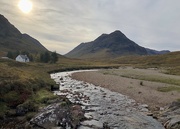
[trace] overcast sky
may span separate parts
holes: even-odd
[[[61,54],[65,54],[81,43],[86,42],[92,41],[103,33],[110,33],[116,30],[120,30],[122,32],[130,39],[134,41],[141,46],[150,48],[158,50],[180,51],[180,0],[31,0],[33,4],[33,10],[29,14],[25,14],[20,11],[17,5],[18,5],[19,0],[0,0],[0,14],[4,15],[5,17],[23,33],[27,33],[38,40],[48,49],[52,51],[56,51]]]

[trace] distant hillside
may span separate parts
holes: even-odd
[[[160,51],[154,50],[147,48],[146,49],[146,50],[149,56],[150,55],[158,55],[165,54],[171,52],[168,50],[164,50]]]
[[[109,34],[103,34],[93,41],[91,42],[86,43],[82,43],[75,48],[71,51],[64,56],[66,56],[72,58],[81,58],[79,59],[88,58],[113,58],[121,56],[134,55],[148,55],[154,53],[155,50],[148,49],[148,52],[146,48],[140,46],[131,40],[126,37],[122,32],[117,30],[118,31],[113,32]],[[156,51],[157,53],[159,52],[157,51]]]
[[[7,20],[4,16],[0,14],[0,53],[1,53],[9,51],[26,51],[32,53],[47,51],[47,49],[38,41],[30,36],[26,34],[22,34],[18,29]]]
[[[172,67],[176,66],[180,67],[180,51],[175,51],[177,52],[172,52],[160,55],[144,56],[123,56],[112,59],[111,58],[110,63],[111,61],[116,64],[141,64],[149,66],[151,65],[155,67],[158,66],[163,66]]]

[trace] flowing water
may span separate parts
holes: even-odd
[[[85,115],[88,120],[81,122],[81,127],[80,125],[79,129],[102,129],[105,124],[109,126],[112,129],[164,129],[164,128],[158,121],[154,119],[150,116],[145,115],[145,112],[148,112],[147,105],[144,105],[138,104],[132,99],[126,96],[119,93],[113,92],[107,89],[101,88],[100,86],[96,86],[82,81],[78,81],[73,79],[70,77],[72,73],[77,72],[82,72],[80,71],[74,71],[70,72],[63,72],[52,74],[51,73],[51,77],[56,81],[56,83],[60,85],[60,89],[59,91],[55,91],[55,94],[60,95],[66,95],[67,98],[72,102],[81,104],[83,109],[85,110]]]

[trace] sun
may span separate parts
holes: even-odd
[[[18,4],[19,9],[24,13],[28,13],[31,12],[33,5],[31,1],[29,0],[20,0]]]

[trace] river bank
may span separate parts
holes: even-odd
[[[180,113],[179,102],[177,101],[180,97],[180,94],[176,88],[169,91],[165,92],[160,91],[159,89],[165,89],[169,87],[179,87],[176,85],[170,84],[158,82],[149,81],[137,79],[135,79],[135,75],[137,78],[137,74],[143,76],[141,77],[146,77],[151,78],[149,77],[160,78],[162,82],[163,81],[168,79],[174,83],[175,82],[179,82],[177,81],[180,77],[178,76],[162,74],[159,70],[155,69],[145,69],[147,70],[141,69],[126,68],[122,68],[118,70],[110,69],[112,70],[104,70],[89,72],[73,73],[72,78],[86,82],[94,84],[94,85],[103,87],[115,92],[121,93],[130,97],[136,100],[136,102],[149,105],[148,109],[150,110],[150,114],[149,112],[148,115],[151,115],[158,120],[163,123],[163,125],[167,127],[168,126],[172,128],[173,124],[179,127],[178,121],[179,122],[180,120],[179,115],[180,117]],[[172,124],[171,122],[172,120],[176,121],[176,122]]]
[[[158,107],[162,107],[166,106],[179,99],[180,99],[180,95],[178,91],[174,90],[167,92],[159,91],[162,89],[168,87],[179,87],[176,85],[170,84],[152,81],[148,81],[140,79],[136,79],[135,77],[141,76],[145,77],[146,76],[151,76],[156,78],[160,77],[166,79],[167,81],[167,78],[171,81],[173,81],[180,80],[180,76],[167,75],[159,72],[157,70],[137,69],[129,68],[123,69],[125,68],[119,68],[121,69],[116,69],[104,70],[87,72],[75,73],[72,76],[73,79],[79,80],[97,85],[125,95],[129,96],[134,99],[138,102],[141,103],[145,103],[152,107],[153,108]],[[170,80],[170,77],[177,79],[175,80]],[[137,75],[132,75],[132,74],[136,74]],[[164,77],[165,76],[166,76],[168,77]]]
[[[170,108],[165,109],[160,107],[156,113],[154,112],[152,113],[147,104],[139,103],[130,97],[121,94],[102,87],[99,85],[95,85],[83,81],[79,81],[71,78],[75,75],[81,75],[85,73],[89,73],[98,72],[93,70],[85,71],[81,71],[63,72],[51,74],[51,78],[60,86],[58,91],[58,88],[53,94],[66,98],[63,100],[58,100],[40,110],[38,114],[34,118],[30,120],[30,126],[37,129],[42,128],[50,128],[71,129],[75,128],[80,129],[120,129],[145,129],[164,129],[165,126],[168,129],[179,129],[179,124],[180,103],[173,103]],[[154,115],[154,114],[158,113],[158,116]]]

